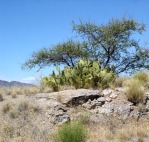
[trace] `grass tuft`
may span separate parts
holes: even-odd
[[[134,79],[131,79],[127,80],[125,83],[124,81],[126,88],[126,93],[128,100],[129,101],[135,104],[141,103],[143,99],[145,93],[145,89],[143,83],[138,80]]]
[[[11,102],[8,102],[4,104],[2,108],[2,111],[4,114],[8,112],[12,109],[12,107],[10,103]]]

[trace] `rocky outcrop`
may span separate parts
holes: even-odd
[[[128,101],[125,94],[125,90],[122,88],[117,88],[115,89],[105,89],[101,91],[97,90],[80,89],[76,90],[69,90],[51,93],[37,94],[36,97],[41,105],[44,107],[44,106],[48,106],[49,108],[46,114],[53,122],[55,124],[59,124],[70,121],[71,119],[71,114],[69,114],[70,110],[75,107],[79,106],[83,109],[87,111],[93,116],[97,118],[102,118],[101,115],[108,116],[115,116],[115,115],[121,118],[132,118],[139,119],[140,117],[149,116],[149,93],[146,93],[144,100],[142,103],[143,107],[138,105],[139,106],[136,106],[132,103]]]
[[[101,96],[100,91],[96,90],[80,89],[76,90],[68,90],[57,92],[52,93],[48,94],[37,94],[38,99],[39,98],[43,98],[50,99],[58,100],[63,104],[69,107],[72,106],[77,106],[82,104],[88,101],[88,100],[92,100],[91,101],[95,99],[97,99]]]

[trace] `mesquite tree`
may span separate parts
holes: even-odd
[[[149,68],[149,48],[142,48],[139,43],[139,40],[135,38],[138,34],[142,34],[143,31],[145,31],[145,25],[136,21],[132,19],[121,18],[123,19],[114,19],[110,20],[107,24],[103,25],[99,25],[88,22],[86,23],[73,24],[73,30],[81,37],[83,42],[78,42],[70,41],[63,43],[58,44],[49,48],[45,48],[33,53],[30,59],[23,64],[22,68],[26,69],[30,69],[36,66],[36,64],[40,68],[51,65],[63,64],[68,66],[72,66],[74,67],[78,60],[82,59],[89,59],[99,61],[101,68],[112,68],[116,73],[127,72],[131,72],[134,70],[138,70],[146,68]]]

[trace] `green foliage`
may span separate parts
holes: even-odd
[[[114,65],[116,73],[126,72],[130,72],[134,70],[139,70],[142,68],[149,68],[149,49],[143,49],[139,44],[138,40],[134,40],[133,34],[139,33],[140,35],[144,30],[145,32],[145,25],[138,22],[132,19],[129,19],[123,18],[121,19],[114,19],[110,20],[107,24],[103,25],[104,24],[98,25],[90,22],[86,22],[86,23],[81,22],[78,24],[73,24],[73,28],[83,39],[84,40],[88,43],[88,49],[90,54],[89,58],[90,57],[95,60],[99,59],[100,63],[103,68],[108,68],[106,67]]]
[[[102,70],[100,65],[99,62],[95,61],[87,60],[79,60],[75,67],[65,67],[64,70],[60,71],[61,70],[57,67],[58,72],[60,72],[56,75],[53,70],[53,73],[48,77],[44,77],[43,79],[43,83],[44,81],[45,85],[52,87],[54,91],[58,91],[59,87],[65,85],[71,85],[78,89],[79,88],[91,88],[101,87],[105,88],[108,87],[109,83],[110,83],[114,80],[116,76],[115,75],[110,68]]]
[[[103,25],[97,25],[93,23],[89,22],[84,23],[80,21],[80,24],[73,24],[73,30],[82,38],[81,42],[69,40],[66,42],[57,44],[49,48],[44,48],[38,51],[33,53],[30,59],[29,59],[22,65],[22,69],[31,69],[37,66],[41,69],[46,66],[55,65],[61,65],[61,64],[69,66],[74,67],[79,60],[84,58],[94,60],[94,61],[99,60],[101,65],[102,69],[108,68],[109,66],[113,68],[116,73],[127,72],[131,72],[134,70],[138,70],[146,68],[149,68],[149,49],[142,48],[139,44],[138,40],[134,38],[133,34],[142,34],[145,29],[145,25],[136,21],[132,19],[120,18],[122,19],[114,19],[110,20],[107,24]]]
[[[80,58],[84,58],[88,57],[87,49],[86,48],[87,46],[85,42],[79,43],[81,42],[77,42],[70,40],[66,41],[68,42],[60,43],[49,48],[43,48],[35,53],[34,51],[30,59],[26,60],[27,61],[23,64],[22,65],[22,69],[29,69],[29,70],[37,66],[39,67],[39,71],[42,67],[43,68],[46,66],[54,65],[58,65],[63,64],[69,66],[74,66],[76,63]]]
[[[61,82],[60,83],[60,79],[59,76],[55,75],[55,74],[54,70],[53,73],[49,76],[51,77],[45,77],[41,80],[43,80],[43,84],[45,84],[45,86],[50,86],[53,90],[54,91],[58,91],[59,90],[59,86]]]
[[[79,123],[74,122],[72,123],[68,123],[64,124],[60,127],[58,131],[54,136],[54,138],[55,142],[86,142],[87,134],[87,133],[83,125]]]
[[[130,101],[135,104],[141,103],[143,99],[144,95],[145,91],[144,93],[145,90],[143,89],[145,89],[143,84],[142,83],[142,82],[137,79],[128,79],[128,80],[124,82],[126,89],[126,93],[128,100],[129,101]]]

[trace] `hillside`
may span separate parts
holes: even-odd
[[[8,81],[0,80],[0,87],[16,87],[14,86],[19,87],[30,87],[35,86],[33,84],[23,83],[17,81],[13,81],[9,82]]]

